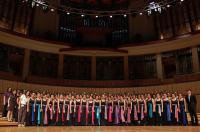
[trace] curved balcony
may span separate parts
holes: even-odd
[[[44,84],[48,85],[82,87],[121,87],[144,86],[150,86],[168,84],[187,82],[200,81],[199,66],[198,52],[197,50],[200,40],[200,33],[193,34],[189,34],[172,40],[165,40],[146,43],[139,45],[126,45],[113,49],[106,48],[102,49],[98,48],[76,48],[71,45],[67,43],[61,43],[33,38],[26,37],[19,34],[14,33],[2,30],[0,32],[0,43],[13,47],[17,47],[23,49],[22,60],[22,73],[19,75],[14,75],[13,73],[0,71],[0,78],[5,79],[19,81],[23,81],[31,83]],[[57,57],[57,61],[56,68],[59,70],[54,74],[58,74],[53,77],[43,76],[31,74],[30,73],[29,65],[32,58],[30,51],[36,51],[36,55],[40,52],[46,52],[48,57],[48,54],[54,54],[59,57]],[[182,49],[186,48],[190,49],[190,51],[186,51],[186,54],[189,54],[189,59],[192,58],[190,67],[192,68],[190,72],[184,72],[181,74],[175,74],[169,76],[171,77],[166,77],[163,75],[165,70],[164,67],[168,67],[173,58],[169,59],[166,66],[165,63],[166,59],[163,59],[161,55],[164,53]],[[87,67],[90,71],[85,74],[89,74],[88,79],[71,78],[67,78],[63,77],[64,71],[65,70],[64,65],[68,65],[71,63],[64,64],[63,60],[68,60],[72,56],[85,56],[89,57],[89,61],[91,66]],[[123,76],[119,79],[113,79],[114,74],[108,79],[97,79],[97,75],[98,67],[99,63],[111,61],[106,57],[122,57],[120,58],[115,58],[115,61],[122,59],[121,63],[119,68],[123,71],[119,73]],[[132,56],[133,61],[138,59],[138,57],[143,56],[144,62],[150,55],[150,59],[146,61],[152,61],[152,66],[154,66],[155,70],[150,77],[144,78],[136,78],[138,70],[134,71],[135,67],[135,63],[129,64]],[[14,60],[19,60],[14,53],[9,59],[14,58]],[[70,71],[71,69],[67,69],[70,75],[74,73]],[[66,54],[69,58],[65,59],[64,58]],[[115,67],[115,62],[111,65]],[[81,66],[82,66],[82,63],[77,63]],[[149,72],[154,69],[149,69],[148,73]],[[133,78],[129,77],[133,74]],[[179,53],[181,57],[182,56],[181,52]],[[72,64],[71,68],[74,66]],[[107,66],[105,64],[104,68]],[[109,69],[112,70],[112,67]],[[82,60],[80,57],[80,61]],[[140,68],[140,64],[138,67]],[[192,49],[195,48],[196,50]]]

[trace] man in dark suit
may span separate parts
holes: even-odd
[[[188,111],[190,114],[192,125],[198,125],[198,119],[197,115],[196,110],[197,101],[195,96],[193,94],[192,96],[191,90],[188,90],[187,93],[187,95],[185,99],[186,99]]]

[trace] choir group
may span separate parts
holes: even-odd
[[[191,107],[196,104],[196,97],[192,95],[189,89],[188,94],[185,98],[181,94],[173,93],[162,93],[138,95],[132,94],[114,94],[106,93],[101,95],[95,94],[85,94],[87,93],[79,94],[72,93],[68,94],[52,94],[44,92],[43,93],[26,91],[12,90],[10,87],[5,93],[4,98],[4,102],[3,117],[5,117],[10,121],[17,120],[20,126],[72,126],[70,125],[79,126],[94,125],[98,126],[111,125],[147,125],[151,126],[172,125],[179,125],[186,126],[188,123],[187,119],[186,110],[189,110],[192,119],[192,123],[198,125],[198,120],[196,115],[196,111],[191,112]]]

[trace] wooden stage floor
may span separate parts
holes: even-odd
[[[189,126],[185,127],[178,127],[174,126],[168,127],[170,126],[152,127],[146,127],[128,126],[105,126],[99,127],[88,126],[84,127],[27,127],[23,128],[13,127],[0,127],[0,132],[200,132],[200,127],[193,127]]]

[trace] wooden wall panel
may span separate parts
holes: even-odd
[[[90,93],[130,93],[146,93],[165,92],[177,92],[186,93],[186,90],[191,89],[193,90],[195,94],[200,94],[200,81],[190,82],[181,83],[177,83],[162,85],[153,86],[137,87],[116,88],[95,88],[77,87],[68,87],[56,86],[52,86],[37,84],[26,83],[13,81],[3,80],[0,79],[0,93],[4,93],[6,90],[6,89],[10,87],[14,89],[25,89],[33,91],[41,91],[39,92],[45,91],[59,93],[66,93],[70,92],[83,93],[83,92]]]

